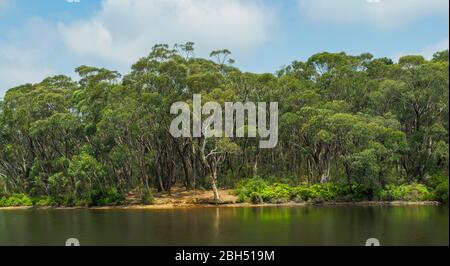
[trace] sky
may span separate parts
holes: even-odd
[[[126,74],[132,64],[149,53],[153,44],[164,43],[172,45],[176,43],[195,42],[196,56],[207,57],[212,50],[226,48],[230,50],[236,66],[245,71],[261,73],[272,73],[295,60],[304,60],[318,52],[344,52],[354,55],[369,52],[378,57],[389,57],[395,60],[406,54],[420,54],[430,59],[434,52],[449,48],[449,0],[443,0],[146,0],[0,0],[0,99],[8,88],[27,83],[36,83],[49,76],[62,74],[77,78],[73,70],[80,65],[105,67]]]

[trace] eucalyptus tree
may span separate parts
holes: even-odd
[[[182,185],[187,189],[212,188],[216,202],[220,202],[219,188],[232,185],[241,179],[250,177],[281,178],[288,177],[298,183],[305,181],[309,185],[328,182],[343,183],[350,191],[356,187],[366,187],[369,194],[389,184],[416,182],[431,184],[433,175],[448,176],[449,146],[448,50],[436,53],[431,61],[419,56],[404,56],[397,63],[388,58],[374,58],[370,53],[353,56],[342,53],[318,53],[303,61],[295,61],[276,73],[247,73],[234,66],[230,51],[226,49],[213,51],[210,55],[212,60],[195,57],[194,43],[189,42],[171,47],[165,44],[154,45],[148,55],[138,60],[124,76],[115,71],[97,67],[81,66],[75,70],[80,80],[75,81],[65,76],[49,77],[38,83],[22,85],[9,90],[0,104],[0,194],[24,193],[34,196],[46,196],[64,199],[67,205],[76,202],[94,204],[109,202],[106,198],[118,198],[137,189],[147,195],[153,188],[170,193],[174,185]],[[213,101],[224,107],[226,102],[279,102],[280,130],[278,145],[272,149],[259,149],[258,139],[203,135],[175,139],[170,132],[170,125],[175,116],[169,112],[174,102],[185,102],[192,110],[194,94],[201,94],[205,101]],[[258,129],[243,127],[245,133]]]

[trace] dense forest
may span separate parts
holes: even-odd
[[[277,193],[284,197],[309,199],[340,200],[381,200],[401,198],[398,194],[406,191],[411,195],[425,195],[423,199],[448,200],[449,146],[449,51],[437,52],[430,61],[415,55],[401,57],[397,63],[388,58],[375,58],[370,53],[353,56],[342,53],[321,53],[313,55],[306,62],[296,61],[273,74],[242,73],[235,65],[229,50],[219,50],[211,53],[211,60],[194,57],[194,43],[180,45],[156,45],[147,57],[141,58],[126,76],[108,69],[86,66],[77,67],[78,81],[62,75],[47,78],[36,84],[27,84],[10,89],[0,103],[0,206],[28,204],[75,206],[119,204],[131,190],[140,190],[143,203],[150,203],[153,190],[169,192],[175,186],[183,186],[187,189],[213,189],[217,202],[221,200],[216,188],[237,188],[241,200],[263,201],[277,198]],[[168,130],[175,115],[170,114],[171,104],[181,101],[192,103],[193,94],[201,94],[204,101],[229,102],[279,102],[279,142],[275,149],[259,149],[257,138],[174,138]]]

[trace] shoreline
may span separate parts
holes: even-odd
[[[318,204],[312,203],[295,203],[293,202],[277,204],[267,203],[261,204],[241,203],[211,204],[204,203],[196,204],[187,203],[177,204],[164,204],[142,205],[127,205],[109,206],[87,207],[62,207],[40,206],[29,206],[7,207],[0,207],[0,211],[29,210],[131,210],[162,210],[185,209],[210,208],[253,208],[276,207],[353,207],[390,207],[413,206],[441,206],[446,204],[435,201],[423,201],[419,202],[397,201],[388,202],[384,201],[363,201],[361,202],[326,202]]]

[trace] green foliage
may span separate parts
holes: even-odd
[[[434,174],[433,174],[428,182],[428,186],[432,189],[433,199],[441,202],[448,203],[449,195],[449,177],[441,173],[436,173]]]
[[[288,201],[290,200],[291,196],[291,188],[289,185],[285,184],[276,183],[274,184],[266,187],[262,190],[261,195],[262,199],[266,202],[270,202],[275,200]]]
[[[372,54],[348,55],[344,53],[320,53],[313,55],[304,62],[294,61],[274,75],[242,72],[232,65],[231,51],[225,49],[213,51],[210,60],[194,57],[194,44],[190,42],[172,47],[166,44],[155,45],[148,55],[138,60],[126,75],[107,69],[81,65],[76,71],[81,78],[77,81],[65,76],[48,77],[41,82],[11,88],[0,102],[0,192],[5,205],[30,204],[26,201],[9,202],[10,195],[21,192],[36,199],[34,205],[69,206],[113,205],[122,203],[124,195],[139,187],[153,187],[159,191],[170,191],[173,185],[184,185],[187,189],[196,188],[233,187],[238,180],[247,177],[262,177],[238,182],[236,190],[240,202],[248,201],[283,202],[291,200],[301,202],[384,200],[417,200],[434,199],[448,202],[449,142],[448,50],[436,53],[431,61],[416,55],[403,56],[397,64],[388,58],[374,58]],[[259,138],[173,138],[167,130],[174,117],[169,110],[174,102],[185,102],[192,107],[193,94],[201,94],[204,102],[215,101],[223,105],[227,102],[279,102],[279,126],[278,147],[270,150],[258,148]],[[151,202],[151,195],[143,195],[142,203]],[[244,132],[254,131],[254,127],[244,126]]]
[[[250,198],[252,193],[257,193],[261,195],[265,189],[269,187],[267,182],[260,178],[255,178],[253,179],[246,179],[242,180],[237,183],[235,191],[236,195],[239,197],[238,202],[243,202]]]
[[[64,195],[68,192],[69,184],[69,178],[62,173],[57,173],[49,177],[48,182],[49,186],[50,194],[56,196],[60,195]]]
[[[437,186],[436,192],[431,193],[427,187],[421,184],[401,185],[389,185],[384,189],[379,189],[373,190],[372,188],[359,185],[352,185],[351,189],[346,185],[331,183],[317,184],[309,186],[293,186],[278,183],[270,184],[261,179],[247,179],[240,182],[235,191],[239,198],[239,202],[249,201],[255,203],[259,196],[265,202],[285,202],[289,201],[300,202],[307,201],[315,203],[328,202],[341,202],[364,201],[380,200],[387,201],[423,201],[432,200],[434,196],[436,199],[443,200],[448,196],[448,183],[443,182]]]
[[[264,201],[262,196],[257,192],[252,192],[250,195],[250,201],[254,204],[262,204]]]
[[[432,199],[432,193],[430,193],[427,187],[421,184],[413,184],[409,185],[401,185],[397,186],[393,185],[388,185],[385,189],[381,191],[380,195],[381,199],[391,201],[391,200],[408,201],[424,201]]]
[[[154,201],[153,195],[147,190],[145,188],[141,196],[140,203],[146,205],[152,204]]]
[[[112,206],[119,205],[123,202],[124,198],[124,195],[117,190],[116,188],[109,188],[111,189],[106,189],[98,190],[94,189],[90,194],[90,206]]]
[[[18,207],[31,206],[33,205],[33,201],[27,195],[23,194],[14,194],[8,197],[4,196],[1,198],[0,199],[0,207]]]
[[[434,199],[443,202],[448,203],[449,197],[449,182],[450,181],[446,180],[444,181],[436,186],[436,187],[433,191],[433,195]]]
[[[40,196],[41,197],[33,198],[33,206],[40,207],[47,207],[56,206],[58,205],[55,200],[50,197]]]
[[[237,193],[238,197],[236,201],[236,203],[243,203],[247,200],[244,194],[238,194]]]
[[[282,203],[290,201],[302,202],[305,201],[313,201],[317,199],[321,199],[327,201],[337,201],[343,198],[344,196],[349,195],[348,189],[344,186],[331,183],[322,184],[318,184],[310,186],[292,186],[287,184],[277,183],[270,184],[266,181],[259,178],[255,178],[253,179],[246,179],[239,182],[235,191],[237,196],[238,194],[239,202],[249,201],[254,202],[256,197],[260,197],[265,202],[275,202]]]

